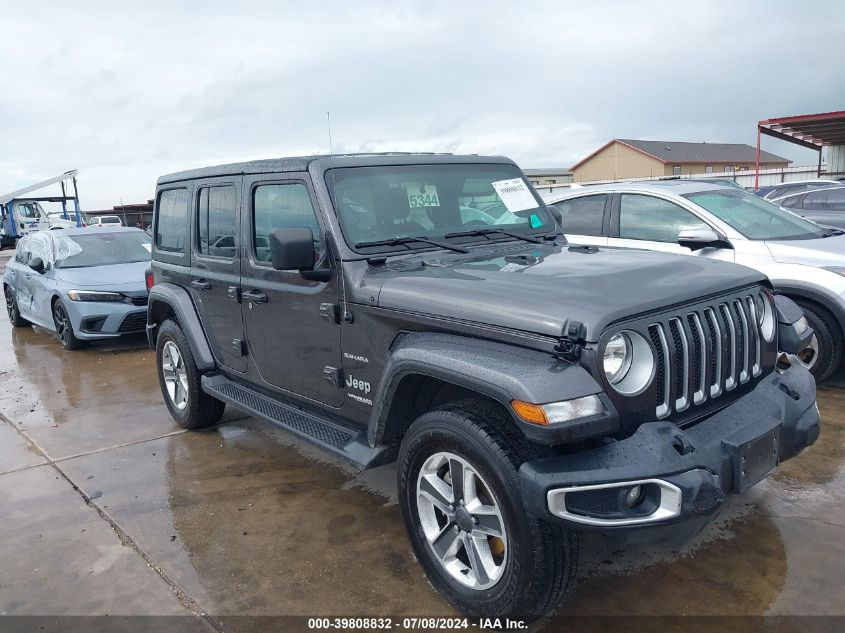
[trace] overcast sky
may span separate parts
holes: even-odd
[[[185,168],[255,158],[329,151],[326,111],[331,113],[334,152],[417,150],[506,154],[526,168],[570,166],[613,137],[667,140],[756,143],[755,122],[762,118],[845,109],[845,83],[841,75],[845,20],[845,3],[833,2],[434,2],[217,2],[49,3],[0,0],[0,194],[77,167],[83,209],[92,210],[151,198],[158,175]],[[805,164],[814,164],[816,153],[765,138],[763,148]]]

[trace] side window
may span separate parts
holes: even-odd
[[[198,249],[200,253],[217,257],[232,258],[237,257],[237,200],[236,189],[231,186],[218,186],[216,187],[204,187],[199,191],[197,220],[198,226]]]
[[[155,243],[158,249],[166,251],[185,251],[188,223],[188,193],[186,188],[161,191],[159,196],[157,214]]]
[[[658,198],[646,195],[634,194],[622,194],[620,209],[620,237],[622,238],[674,243],[677,239],[680,231],[686,229],[706,229],[711,228],[691,213],[674,203]]]
[[[578,235],[601,236],[602,232],[604,213],[607,194],[586,196],[567,200],[555,204],[561,211],[563,232]]]
[[[23,264],[27,264],[30,258],[29,245],[29,236],[25,236],[18,240],[16,247],[15,258],[16,261]]]
[[[776,200],[775,203],[783,207],[788,208],[798,208],[802,207],[800,203],[804,196],[800,194],[796,194],[794,195],[790,195],[779,200]]]
[[[804,199],[804,208],[815,208],[833,210],[845,210],[845,187],[829,189],[815,191],[807,194]]]
[[[319,243],[320,230],[308,190],[303,183],[290,183],[288,184],[276,184],[260,185],[255,188],[253,196],[253,241],[257,260],[261,262],[269,262],[271,258],[268,239],[270,231],[281,228],[310,228],[314,236],[316,249]]]
[[[29,243],[30,259],[37,257],[41,258],[45,265],[52,262],[52,246],[50,238],[46,233],[34,233],[30,238]]]

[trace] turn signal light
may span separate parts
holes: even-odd
[[[542,407],[538,405],[517,400],[513,400],[511,404],[513,409],[519,417],[528,422],[540,425],[548,425],[548,419]]]

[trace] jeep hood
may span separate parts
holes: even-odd
[[[443,256],[437,259],[422,256],[392,261],[383,266],[370,268],[370,282],[381,281],[377,302],[380,307],[409,311],[509,328],[555,337],[560,336],[568,320],[578,320],[587,327],[587,341],[595,342],[606,327],[617,321],[691,301],[749,284],[765,282],[763,274],[746,267],[702,257],[667,254],[644,250],[607,248],[591,249],[566,245],[526,245],[520,249],[485,248],[469,255]]]
[[[770,240],[766,241],[766,245],[775,260],[780,263],[790,263],[814,266],[836,266],[845,267],[845,235],[834,235],[829,237],[804,240],[782,240],[778,241]]]

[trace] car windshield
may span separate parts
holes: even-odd
[[[753,240],[772,240],[811,239],[825,236],[825,231],[817,225],[785,210],[772,203],[750,193],[733,189],[720,189],[687,194],[684,197],[699,205],[729,225],[747,238]]]
[[[140,230],[123,232],[109,232],[73,235],[63,233],[54,237],[56,249],[56,268],[75,268],[149,261],[151,251],[151,240],[149,235]]]
[[[429,240],[463,243],[507,237],[507,233],[526,234],[546,234],[555,228],[553,221],[516,166],[504,164],[442,164],[436,165],[384,166],[331,169],[326,174],[326,180],[347,242],[357,250],[365,252],[402,250],[433,247],[431,242],[406,240],[402,238],[425,238]],[[390,244],[393,239],[403,243]]]
[[[121,222],[120,218],[119,218],[115,216],[103,216],[105,217],[101,217],[101,222],[105,224],[110,223],[119,223]]]

